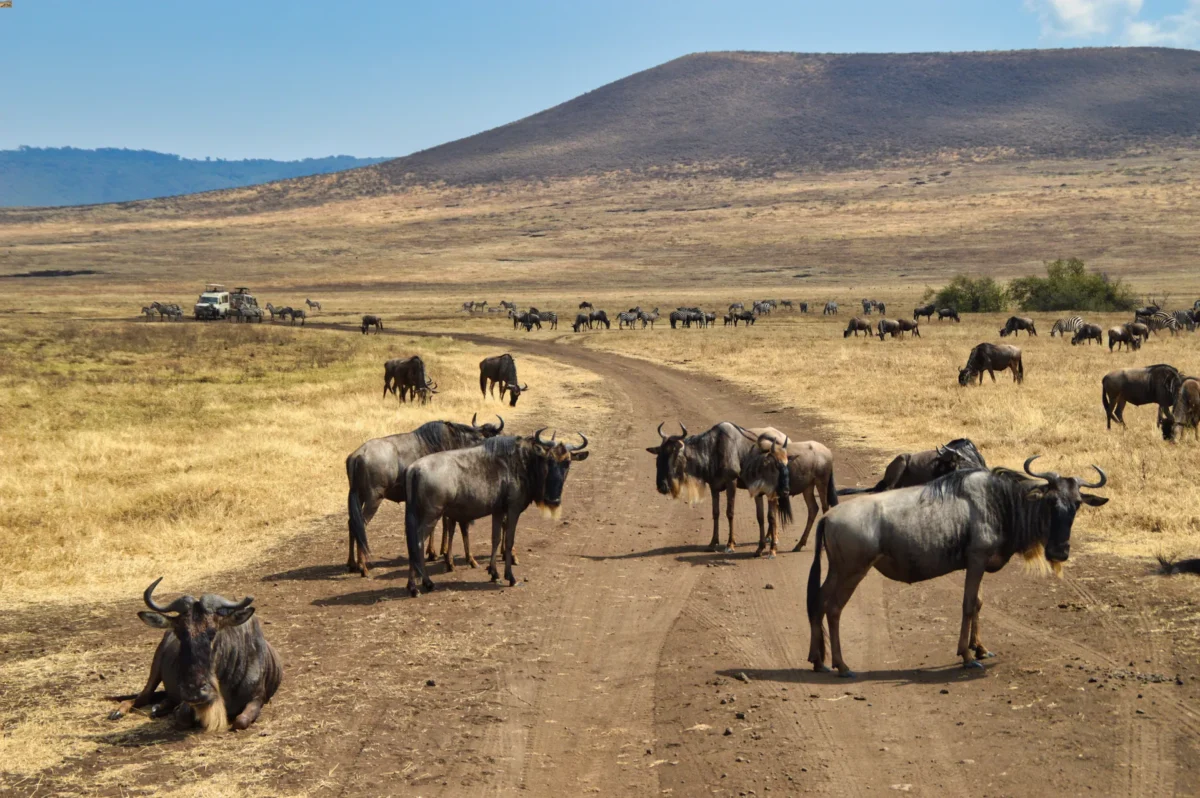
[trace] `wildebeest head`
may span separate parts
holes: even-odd
[[[237,603],[215,594],[205,594],[199,599],[186,595],[178,597],[165,607],[155,603],[152,593],[161,581],[161,577],[149,586],[143,594],[144,602],[151,611],[139,611],[138,616],[148,626],[173,632],[179,643],[178,672],[175,676],[182,700],[190,705],[207,731],[219,731],[227,725],[226,713],[217,678],[214,652],[220,631],[246,623],[254,615],[253,596],[248,596]]]
[[[533,473],[533,500],[541,509],[549,511],[553,514],[561,504],[563,488],[572,462],[587,459],[590,453],[586,449],[589,440],[581,433],[582,445],[572,445],[555,441],[554,434],[548,441],[542,437],[545,427],[536,432],[532,440],[534,456],[532,465]]]
[[[765,454],[774,470],[775,491],[776,503],[780,522],[785,525],[792,522],[792,512],[790,496],[791,473],[789,469],[789,460],[787,448],[791,440],[785,435],[784,440],[781,444],[775,436],[769,433],[762,433],[756,437],[756,444],[759,450]],[[749,436],[748,431],[742,430],[743,434]]]
[[[969,385],[972,379],[977,373],[969,366],[960,369],[958,380],[960,386],[965,386]]]
[[[686,473],[687,451],[686,439],[688,435],[686,428],[680,422],[681,434],[676,436],[668,436],[663,433],[664,423],[660,423],[657,431],[661,439],[660,446],[646,448],[649,453],[656,455],[656,486],[659,493],[663,495],[669,494],[678,498],[686,485],[690,485],[691,481]]]
[[[1034,489],[1029,498],[1048,502],[1049,522],[1049,533],[1044,546],[1044,558],[1057,568],[1069,558],[1071,526],[1081,504],[1100,506],[1108,502],[1108,498],[1083,493],[1080,488],[1097,489],[1104,487],[1108,477],[1098,466],[1092,466],[1099,474],[1099,481],[1095,483],[1086,483],[1078,477],[1061,477],[1053,472],[1038,473],[1030,471],[1030,466],[1040,455],[1027,458],[1024,464],[1024,472],[1034,478],[1045,480],[1045,485]]]
[[[472,416],[471,424],[472,428],[482,435],[485,439],[495,437],[502,434],[505,424],[504,420],[501,416],[497,415],[500,423],[498,425],[487,423],[480,425],[476,425],[477,413]]]
[[[501,397],[503,400],[503,394],[506,389],[509,393],[510,407],[515,407],[520,396],[524,392],[528,390],[528,386],[515,383],[511,383],[502,388]]]

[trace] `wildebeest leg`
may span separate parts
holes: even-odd
[[[232,729],[241,731],[246,729],[257,720],[263,705],[262,697],[253,697],[240,714],[233,720]]]
[[[148,705],[153,699],[153,695],[158,685],[162,680],[162,655],[165,638],[156,649],[152,662],[150,673],[147,681],[141,692],[134,699],[124,701],[107,717],[111,720],[117,720],[129,713],[133,709]]]
[[[732,484],[726,490],[726,514],[728,525],[728,537],[725,551],[728,553],[734,552],[736,545],[734,534],[734,507],[737,488],[736,484]]]
[[[358,551],[353,531],[349,535],[349,551],[347,565],[347,572],[353,572],[358,571],[366,574],[367,565],[365,553]],[[369,493],[361,506],[364,528],[370,523],[377,511],[382,501],[382,497],[376,497]]]
[[[710,550],[715,552],[720,550],[719,522],[720,512],[720,491],[716,490],[714,486],[710,485],[710,492],[712,500],[712,515],[713,527],[712,538],[710,542]]]
[[[756,494],[754,497],[756,516],[760,535],[758,547],[756,551],[756,556],[761,556],[766,549],[766,545],[767,535],[765,526],[764,511],[764,500],[765,498],[763,494]],[[774,518],[772,514],[771,521],[772,530],[774,527]]]
[[[963,668],[982,667],[974,658],[974,652],[969,645],[971,641],[971,630],[973,622],[977,615],[976,603],[980,600],[981,583],[985,570],[982,564],[968,563],[964,594],[960,637],[957,654],[963,658]]]
[[[983,605],[982,592],[981,582],[976,598],[971,626],[970,647],[974,652],[976,659],[989,658],[994,656],[984,645],[980,639],[979,626],[979,619],[981,610]]]
[[[425,542],[432,534],[440,515],[420,519],[412,536],[408,536],[409,528],[406,520],[406,540],[408,552],[410,571],[407,588],[411,596],[418,596],[417,576],[420,580],[420,587],[427,592],[432,590],[434,586],[427,573],[425,559]]]
[[[491,581],[495,582],[499,580],[499,574],[496,564],[496,555],[501,543],[502,527],[504,516],[498,513],[492,515],[492,549],[490,562],[487,570],[491,578]]]
[[[840,616],[843,609],[850,599],[857,586],[869,571],[870,566],[855,573],[841,574],[837,580],[831,580],[838,566],[830,563],[830,581],[834,581],[832,589],[828,591],[824,585],[822,591],[828,623],[830,639],[832,664],[839,672],[840,677],[851,678],[855,676],[843,659],[840,646]]]
[[[448,571],[453,571],[454,568],[450,552],[452,548],[452,540],[454,532],[454,522],[443,516],[442,523],[442,535],[439,555],[443,557]],[[431,561],[435,558],[433,547],[433,534],[431,533],[426,552],[426,558]]]
[[[800,540],[792,551],[801,551],[807,542],[811,530],[816,520],[818,512],[818,505],[814,494],[815,490],[815,486],[811,485],[804,491],[804,495],[808,513],[805,529]]]
[[[1127,403],[1126,399],[1123,396],[1119,398],[1113,411],[1113,416],[1125,427],[1125,423],[1123,417],[1123,411]],[[1161,408],[1158,413],[1161,415]]]
[[[515,530],[519,519],[519,515],[515,513],[511,513],[506,518],[504,536],[505,577],[511,586],[516,586],[517,582],[513,573],[512,568],[515,563],[513,552],[515,541]]]
[[[993,370],[989,368],[988,373],[994,383],[996,383],[996,378]]]
[[[478,564],[471,554],[469,540],[469,534],[470,522],[462,520],[459,524],[463,540],[464,555],[468,566],[472,568],[478,568]],[[451,537],[451,543],[452,545],[453,531]]]

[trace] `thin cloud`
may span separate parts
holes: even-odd
[[[1200,0],[1189,0],[1187,6],[1179,13],[1164,16],[1158,19],[1142,19],[1144,0],[1025,0],[1025,8],[1038,16],[1043,36],[1049,38],[1099,41],[1144,46],[1194,47],[1200,42]]]
[[[1188,4],[1182,12],[1164,17],[1157,21],[1135,20],[1130,22],[1125,29],[1125,39],[1131,44],[1182,47],[1193,47],[1200,41],[1200,0],[1189,0]]]

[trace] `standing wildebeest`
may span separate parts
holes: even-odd
[[[591,328],[589,315],[584,313],[578,313],[572,327],[575,332],[581,331],[584,327]]]
[[[495,558],[502,536],[506,578],[511,586],[517,584],[512,570],[515,533],[521,513],[533,503],[552,517],[557,517],[571,462],[588,458],[586,437],[581,434],[582,444],[575,446],[541,438],[544,428],[530,437],[495,437],[476,447],[432,454],[416,462],[408,469],[405,529],[410,567],[408,590],[415,597],[418,593],[418,577],[422,590],[432,590],[433,584],[425,572],[424,553],[425,543],[439,518],[465,523],[490,515],[492,519],[492,557],[488,570],[493,582],[500,580]]]
[[[510,406],[515,406],[521,394],[528,390],[528,386],[519,384],[514,360],[510,354],[506,353],[499,356],[486,358],[480,362],[480,389],[486,400],[489,387],[494,398],[496,385],[500,386],[500,400],[503,401],[505,392],[508,391],[510,395]]]
[[[602,324],[607,329],[611,329],[611,324],[607,314],[603,309],[598,310],[594,310],[589,313],[589,327],[598,324]]]
[[[298,308],[291,310],[291,324],[293,325],[298,318],[301,322],[303,327],[307,316],[307,311]]]
[[[876,304],[873,300],[867,299],[862,299],[861,302],[863,309],[864,315],[870,315],[872,311]]]
[[[869,488],[845,488],[837,491],[838,496],[868,493],[878,493],[899,488],[922,485],[956,470],[971,469],[987,469],[986,462],[970,439],[956,439],[943,446],[939,446],[935,449],[898,455],[889,463],[881,480]]]
[[[806,314],[809,312],[809,303],[806,301],[800,301],[798,305],[800,312]]]
[[[733,325],[736,327],[739,321],[744,322],[747,326],[754,325],[757,317],[753,312],[742,311],[731,314]]]
[[[108,717],[116,721],[133,709],[152,703],[158,683],[163,683],[167,699],[152,708],[151,716],[162,716],[173,710],[176,724],[180,729],[198,725],[208,733],[228,729],[245,730],[257,719],[264,704],[276,693],[282,679],[282,662],[266,639],[249,595],[237,603],[215,594],[204,594],[199,600],[189,595],[180,596],[165,607],[154,602],[153,591],[162,580],[161,576],[144,591],[143,599],[149,610],[137,614],[148,627],[166,630],[155,652],[148,681],[135,699],[124,701]]]
[[[437,385],[428,379],[422,359],[418,355],[407,358],[391,359],[385,362],[385,373],[383,393],[384,398],[389,391],[396,395],[401,403],[406,402],[408,396],[420,400],[421,404],[427,404],[432,394],[437,394]]]
[[[519,326],[523,326],[526,332],[530,332],[535,325],[541,331],[541,320],[540,316],[536,311],[522,312],[509,311],[509,315],[513,320],[514,331]]]
[[[1149,303],[1145,306],[1135,309],[1135,320],[1142,320],[1147,319],[1160,312],[1162,307],[1156,303]]]
[[[917,321],[923,316],[931,320],[937,309],[935,303],[931,303],[926,305],[915,308],[913,314],[913,320]]]
[[[780,306],[789,310],[794,310],[794,304],[792,300],[780,300]]]
[[[305,302],[306,306],[310,310],[322,311],[321,302],[312,300],[306,297]]]
[[[377,333],[381,332],[383,328],[383,323],[381,317],[367,314],[363,316],[361,322],[361,329],[363,334],[366,334],[371,327],[375,328]]]
[[[900,336],[903,337],[903,332],[911,332],[914,337],[920,337],[919,324],[917,321],[911,321],[901,318],[896,320]]]
[[[1150,333],[1148,326],[1140,322],[1126,322],[1123,326],[1135,337],[1141,339],[1142,343],[1148,342]]]
[[[1140,349],[1142,341],[1141,337],[1136,335],[1126,326],[1109,328],[1108,333],[1108,346],[1111,353],[1115,345],[1119,350],[1122,344],[1135,351]]]
[[[1000,337],[1006,337],[1010,335],[1015,335],[1020,331],[1025,331],[1032,336],[1037,336],[1034,319],[1023,317],[1012,316],[1007,321],[1004,327],[999,332]]]
[[[1009,345],[997,345],[989,343],[982,343],[971,349],[966,366],[959,372],[959,384],[966,387],[976,375],[982,385],[984,371],[988,372],[994,382],[996,382],[994,371],[1008,369],[1012,371],[1015,383],[1022,384],[1024,375],[1021,348]]]
[[[1200,438],[1200,379],[1185,376],[1177,389],[1173,405],[1161,421],[1164,440],[1173,441],[1178,437],[1183,427],[1190,427],[1193,431],[1194,437]]]
[[[776,505],[786,486],[788,496],[804,495],[808,512],[805,529],[793,551],[801,551],[820,512],[828,513],[830,507],[838,505],[838,493],[834,483],[832,454],[827,447],[817,441],[786,442],[786,485],[778,481],[782,474],[778,457],[773,455],[782,445],[767,434],[769,428],[757,435],[758,451],[752,450],[742,462],[742,481],[755,499],[757,519],[760,531],[759,555],[763,552],[764,541],[769,539],[771,556],[776,552],[777,540],[776,517],[785,522],[791,515],[790,500],[787,509],[781,512]],[[770,527],[768,533],[763,531],[764,516],[762,502],[764,497],[770,500],[773,510],[769,515]]]
[[[578,309],[583,310],[585,309],[590,311],[594,309],[593,304],[587,301],[583,301],[579,303]]]
[[[823,311],[823,315],[838,315],[838,304],[834,301],[826,301]]]
[[[1086,484],[1079,478],[1030,471],[1035,455],[1024,462],[1025,475],[1008,469],[956,471],[927,485],[896,490],[840,505],[818,523],[814,559],[808,582],[807,608],[811,632],[809,660],[817,672],[826,671],[823,617],[827,615],[833,663],[842,677],[854,676],[841,654],[840,616],[858,584],[873,567],[889,579],[912,584],[966,569],[966,577],[958,650],[964,667],[982,667],[978,659],[992,656],[980,639],[981,582],[984,574],[998,572],[1017,553],[1029,561],[1045,561],[1058,573],[1069,556],[1071,527],[1081,504],[1098,507],[1109,499],[1080,492],[1081,488],[1100,489],[1108,479],[1098,466],[1099,482]],[[829,574],[821,584],[821,551],[828,554]]]
[[[894,340],[902,330],[899,321],[883,318],[877,324],[877,334],[881,341],[885,339],[885,336],[891,335]]]
[[[385,498],[395,502],[403,502],[407,499],[405,477],[408,466],[430,453],[479,445],[483,440],[500,434],[505,426],[502,417],[498,426],[489,424],[476,426],[474,415],[469,426],[447,421],[431,421],[410,432],[368,440],[347,458],[349,533],[348,571],[359,571],[363,577],[367,576],[369,551],[366,528]]]
[[[948,308],[941,308],[937,309],[938,321],[949,318],[952,319],[958,324],[961,320],[957,311],[955,308],[950,307]]]
[[[1086,323],[1079,326],[1071,340],[1073,346],[1085,341],[1092,342],[1103,345],[1103,333],[1102,329],[1099,325]]]
[[[1053,326],[1050,334],[1051,338],[1059,335],[1065,338],[1067,333],[1074,333],[1085,323],[1083,318],[1078,316],[1060,318],[1056,321]]]
[[[1106,428],[1110,429],[1114,420],[1125,426],[1123,411],[1127,403],[1139,406],[1153,403],[1158,406],[1155,425],[1159,425],[1164,414],[1169,413],[1182,378],[1177,369],[1167,364],[1156,364],[1149,367],[1117,370],[1109,373],[1102,379],[1102,402],[1106,415]]]
[[[732,314],[727,314],[723,316],[723,326],[729,326],[734,323],[734,318]]]
[[[864,332],[868,340],[872,334],[871,323],[865,319],[857,317],[851,319],[843,333],[843,337],[846,338],[853,334],[856,338],[860,332]]]

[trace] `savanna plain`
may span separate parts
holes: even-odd
[[[962,323],[922,321],[920,338],[842,337],[863,296],[883,301],[894,319],[958,273],[1007,279],[1041,272],[1043,261],[1073,256],[1175,309],[1200,299],[1195,232],[1200,221],[1200,157],[1186,150],[1095,161],[1021,163],[946,161],[909,167],[733,181],[702,170],[668,179],[629,175],[471,187],[423,186],[314,205],[319,182],[86,209],[0,211],[0,649],[0,789],[13,794],[575,794],[843,794],[892,788],[922,794],[1193,794],[1200,789],[1197,582],[1155,573],[1157,555],[1200,556],[1199,442],[1163,443],[1149,408],[1127,408],[1128,428],[1105,429],[1099,381],[1108,370],[1163,362],[1200,374],[1200,337],[1162,333],[1131,354],[1049,337],[1056,314],[1034,314],[1038,337],[1020,336],[1026,378],[959,388],[956,375],[974,344],[996,340],[1007,314],[964,314]],[[777,427],[834,449],[838,486],[872,485],[892,456],[969,436],[992,465],[1017,466],[1032,453],[1057,472],[1085,475],[1093,462],[1109,473],[1106,507],[1081,511],[1063,580],[1022,573],[1015,564],[987,581],[983,621],[1001,655],[979,676],[960,671],[953,653],[962,590],[959,576],[907,587],[870,576],[846,610],[848,652],[861,676],[854,684],[808,672],[803,590],[812,551],[757,561],[746,542],[734,556],[707,552],[708,502],[692,508],[656,495],[650,454],[659,421],[696,431],[720,420]],[[518,589],[491,586],[481,570],[434,571],[435,593],[407,599],[402,513],[388,504],[372,524],[374,579],[345,573],[345,456],[363,441],[440,418],[466,422],[477,412],[525,435],[542,426],[590,436],[596,456],[572,468],[562,519],[522,518]],[[135,619],[141,589],[161,575],[165,592],[251,594],[285,663],[284,687],[247,734],[183,736],[144,716],[106,721],[112,698],[141,688],[156,638]],[[250,287],[262,304],[323,303],[304,325],[144,321],[137,310],[155,299],[190,306],[206,280]],[[669,329],[665,312],[683,304],[715,311],[760,297],[809,301],[811,313],[776,311],[749,328]],[[420,353],[440,389],[430,405],[403,405],[379,393],[383,359]],[[478,360],[511,350],[530,389],[514,409],[478,394]],[[608,310],[662,308],[655,329],[570,331],[580,301]],[[462,313],[464,300],[556,310],[560,327],[525,333],[500,313]],[[753,510],[738,502],[739,541],[753,540]],[[382,315],[384,334],[359,333],[362,313]],[[473,554],[488,553],[488,524],[479,524]],[[1082,313],[1106,329],[1126,316]],[[819,314],[829,299],[841,304],[836,318]],[[97,272],[55,278],[45,270]]]

